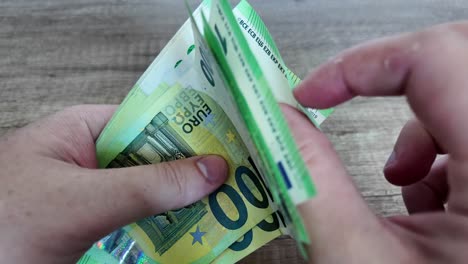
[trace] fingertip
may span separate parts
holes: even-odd
[[[407,186],[419,181],[425,177],[429,173],[433,160],[434,159],[424,157],[420,155],[416,154],[407,154],[397,155],[394,151],[390,156],[383,170],[384,175],[387,181],[392,184],[398,186]],[[421,158],[421,160],[415,161],[413,156],[417,156]],[[435,154],[434,157],[435,160]]]
[[[304,137],[315,136],[318,130],[308,119],[305,114],[301,112],[297,109],[287,104],[280,104],[283,113],[285,117],[287,123],[295,139],[299,141],[302,141]]]
[[[419,120],[415,119],[407,122],[401,131],[395,144],[394,150],[388,159],[386,163],[383,171],[386,179],[391,183],[398,186],[404,186],[412,184],[424,178],[429,172],[437,156],[437,151],[435,141]]]
[[[444,203],[437,195],[437,193],[432,189],[430,185],[423,183],[414,184],[402,187],[402,194],[403,200],[409,214],[421,213],[426,212],[443,211],[445,210]]]
[[[419,178],[417,179],[413,179],[409,177],[413,174],[410,174],[402,173],[400,169],[399,170],[398,165],[386,165],[383,170],[383,173],[386,180],[390,183],[396,186],[405,186],[413,183],[419,180]]]
[[[393,151],[391,155],[389,157],[383,169],[383,173],[386,180],[390,183],[397,186],[401,186],[406,185],[400,179],[397,166],[397,162],[395,156],[395,152]],[[403,180],[405,179],[403,176]],[[396,167],[397,169],[394,168]]]
[[[400,177],[400,173],[398,166],[398,162],[395,151],[392,151],[392,152],[387,160],[383,170],[384,176],[389,183],[399,186],[407,185],[412,183],[412,180],[406,183],[405,180],[409,180],[405,177]]]
[[[311,73],[294,89],[293,94],[300,104],[307,107],[322,109],[331,107],[350,99],[354,96],[348,88],[341,69],[341,65],[342,61],[338,60],[334,60],[323,65],[318,68]]]

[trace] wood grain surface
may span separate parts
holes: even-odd
[[[68,106],[79,104],[119,104],[134,83],[188,17],[182,1],[160,0],[33,0],[1,0],[0,5],[0,135]],[[468,2],[460,0],[441,1],[431,0],[359,0],[267,1],[251,0],[252,4],[263,18],[276,41],[285,61],[299,76],[304,77],[312,68],[341,50],[364,41],[405,31],[413,31],[439,23],[462,19],[468,12]],[[384,216],[406,213],[398,188],[393,187],[384,180],[381,171],[401,127],[412,115],[402,98],[357,98],[351,102],[341,105],[323,127],[371,208],[378,214]],[[292,239],[282,237],[270,243],[244,259],[242,263],[302,263]]]

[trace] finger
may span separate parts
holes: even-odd
[[[228,171],[228,167],[224,159],[218,156],[202,156],[151,165],[113,169],[91,170],[78,180],[75,185],[76,195],[66,195],[72,197],[75,208],[73,217],[82,230],[91,230],[88,239],[96,239],[120,227],[146,217],[164,212],[173,209],[177,209],[190,204],[201,199],[213,191],[225,181]]]
[[[50,127],[54,128],[61,129],[64,134],[70,132],[79,135],[74,130],[78,129],[85,134],[87,139],[90,138],[95,141],[118,107],[117,105],[78,105],[69,107],[51,117],[50,121]]]
[[[445,150],[458,159],[468,159],[468,139],[465,135],[468,128],[468,124],[461,113],[468,111],[468,96],[461,96],[468,83],[468,78],[464,71],[468,66],[468,55],[466,51],[467,41],[468,23],[458,23],[439,26],[421,32],[377,40],[351,49],[339,55],[336,59],[321,66],[308,77],[294,92],[298,101],[304,105],[321,108],[332,106],[347,100],[356,95],[372,96],[379,95],[396,95],[405,94],[418,119],[422,121],[427,129],[437,140]]]
[[[384,169],[384,174],[386,178],[390,183],[401,186],[412,184],[419,181],[427,176],[436,157],[437,153],[437,148],[433,138],[425,128],[421,122],[415,119],[406,123],[401,131],[394,147],[394,149],[387,162]]]
[[[410,214],[434,211],[445,211],[444,204],[446,203],[449,190],[447,179],[447,158],[443,157],[435,162],[427,176],[420,181],[402,188],[402,194],[407,209]]]
[[[52,158],[79,165],[79,166],[89,168],[97,168],[97,161],[95,151],[95,141],[104,127],[111,117],[117,107],[116,105],[80,105],[67,108],[62,111],[35,122],[29,125],[24,129],[19,131],[20,135],[28,139],[29,149],[39,151],[42,155],[46,155]]]
[[[339,247],[343,254],[352,253],[358,245],[352,241],[361,240],[360,246],[366,247],[367,240],[366,236],[373,235],[380,232],[380,227],[375,217],[367,206],[357,190],[327,138],[321,132],[317,130],[305,116],[292,107],[283,105],[283,111],[305,162],[309,169],[313,181],[317,189],[317,196],[298,206],[303,218],[311,240],[321,242],[311,244],[312,251],[310,255],[318,259],[330,261],[337,256],[335,248]]]
[[[468,205],[466,201],[468,201],[468,164],[466,160],[461,160],[452,157],[448,160],[447,173],[447,179],[450,191],[447,203],[447,211],[451,213],[456,213],[461,215],[468,216]]]
[[[345,51],[312,72],[294,91],[295,96],[300,103],[306,106],[311,106],[319,108],[324,108],[331,107],[348,100],[355,96],[362,95],[368,96],[373,95],[398,95],[403,93],[406,79],[410,71],[411,59],[409,56],[411,53],[408,45],[413,42],[408,35],[398,36],[398,37],[378,39],[355,47]],[[413,50],[417,51],[416,46]]]

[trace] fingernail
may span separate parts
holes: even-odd
[[[396,154],[394,150],[389,157],[384,167],[384,169],[389,168],[387,167],[391,167],[396,164],[397,159],[396,158]]]
[[[218,156],[207,156],[201,158],[197,160],[196,164],[202,174],[208,182],[213,183],[217,183],[223,180],[227,177],[227,165],[226,161],[222,158]]]

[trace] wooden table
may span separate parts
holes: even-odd
[[[79,104],[119,104],[134,83],[186,19],[187,15],[182,1],[161,0],[157,1],[141,0],[124,1],[98,0],[2,0],[0,4],[0,135],[68,106]],[[315,66],[341,50],[363,41],[399,32],[417,30],[434,24],[461,19],[468,13],[468,2],[452,0],[448,1],[420,0],[362,0],[262,1],[257,0],[251,2],[264,19],[276,41],[285,61],[302,78]],[[339,107],[322,128],[334,144],[344,162],[371,208],[379,215],[390,215],[406,213],[398,188],[393,187],[383,179],[381,169],[391,150],[399,130],[411,114],[402,98],[358,98]],[[247,257],[242,263],[302,263],[298,255],[293,241],[287,238],[279,238]]]

